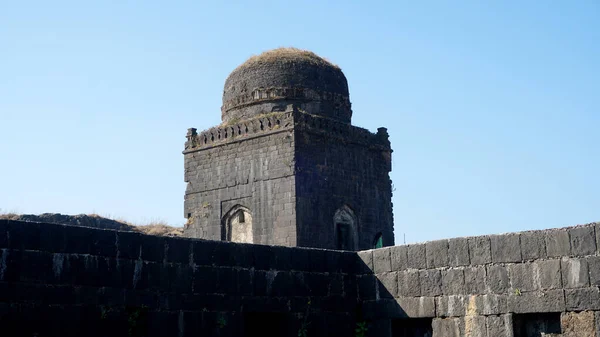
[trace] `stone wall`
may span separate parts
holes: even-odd
[[[225,239],[222,221],[223,217],[235,206],[244,206],[250,211],[253,221],[253,243],[292,246],[296,245],[294,157],[294,134],[290,131],[293,126],[291,113],[273,115],[233,125],[209,129],[197,135],[189,135],[185,153],[185,180],[187,184],[185,195],[184,210],[188,223],[183,233],[189,237],[217,240]]]
[[[185,147],[185,179],[187,186],[185,197],[185,216],[189,219],[185,231],[185,236],[224,241],[227,237],[224,228],[225,218],[234,206],[243,206],[251,213],[253,236],[253,243],[335,249],[334,213],[345,206],[353,210],[357,218],[354,250],[372,248],[376,236],[381,233],[384,246],[394,245],[390,174],[391,166],[391,150],[387,132],[383,127],[376,133],[345,123],[305,113],[298,106],[292,105],[288,111],[269,114],[232,124],[218,126],[198,133],[191,128]]]
[[[260,335],[296,336],[306,328],[307,336],[354,336],[357,323],[367,322],[367,336],[426,337],[480,336],[485,337],[600,337],[600,237],[600,224],[548,230],[443,240],[356,252],[241,244],[193,239],[150,236],[137,233],[53,224],[0,220],[0,335],[5,336],[252,336]]]
[[[353,272],[356,260],[356,253],[243,244],[150,236],[135,233],[52,224],[0,220],[0,336],[244,336],[267,335],[297,336],[303,325],[307,327],[308,336],[352,336],[356,304],[356,287]]]
[[[506,337],[555,336],[574,336],[587,337],[600,336],[595,326],[600,325],[600,255],[599,223],[567,228],[444,240],[358,252],[366,267],[356,279],[365,317],[372,319],[381,336],[432,336],[425,334],[400,334],[395,326],[406,326],[416,319],[420,319],[431,327],[433,337],[477,336]]]
[[[295,130],[296,154],[296,183],[298,238],[298,245],[326,248],[336,248],[336,234],[333,221],[335,212],[343,206],[349,207],[357,217],[357,240],[355,250],[373,249],[375,237],[382,234],[384,247],[394,245],[392,203],[392,188],[389,173],[391,169],[391,151],[387,133],[382,127],[376,135],[361,128],[305,114],[299,114]]]

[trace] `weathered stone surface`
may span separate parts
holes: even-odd
[[[453,268],[455,269],[441,270],[442,278],[442,293],[445,295],[457,295],[465,293],[465,283],[463,270],[459,268]]]
[[[358,262],[357,271],[361,274],[373,273],[374,266],[373,261],[373,250],[365,250],[367,251],[362,251],[358,252]]]
[[[468,239],[470,259],[472,265],[478,265],[490,263],[492,262],[491,253],[491,247],[490,240],[489,236],[481,236],[477,237],[469,237]]]
[[[600,311],[595,311],[594,314],[595,318],[596,330],[596,336],[594,337],[600,337]]]
[[[380,298],[393,298],[398,296],[398,281],[397,272],[387,272],[385,273],[377,274],[376,276],[379,282],[379,291],[378,291]]]
[[[510,294],[508,298],[508,310],[515,313],[533,313],[537,312],[541,313],[546,312],[562,312],[566,309],[564,295],[562,290],[549,290],[547,291],[525,292],[518,294]]]
[[[468,315],[463,318],[461,326],[462,331],[461,336],[470,337],[475,337],[486,336],[487,332],[486,323],[486,316],[478,316]]]
[[[426,269],[427,267],[426,259],[425,244],[412,244],[407,246],[408,268],[419,269]]]
[[[423,297],[400,297],[396,299],[397,303],[403,310],[405,312],[407,317],[435,317],[435,302],[434,297],[421,296]]]
[[[481,315],[494,315],[503,314],[508,312],[508,295],[487,294],[485,295],[479,295],[474,297],[474,302],[475,308],[474,312]],[[470,306],[473,307],[473,299],[471,297]]]
[[[486,270],[484,266],[477,266],[475,267],[468,267],[464,268],[465,284],[465,290],[467,294],[484,294],[486,291],[486,282],[485,284],[486,276]]]
[[[450,267],[463,266],[468,266],[470,263],[469,253],[468,238],[457,238],[448,240],[448,258]]]
[[[501,262],[520,262],[522,259],[521,253],[520,236],[519,234],[504,234],[502,235],[494,235],[490,236],[491,246],[491,250],[492,262],[498,263]]]
[[[545,231],[531,231],[529,232],[524,232],[520,233],[520,239],[522,256],[523,260],[533,260],[547,257],[546,251],[545,236]]]
[[[566,230],[558,229],[545,231],[545,239],[547,255],[549,257],[555,257],[568,256],[570,253],[570,247],[569,236]]]
[[[565,289],[565,296],[566,306],[567,310],[571,311],[594,310],[600,310],[600,293],[598,287],[586,287],[588,288],[569,289]]]
[[[580,227],[575,227],[568,230],[568,234],[570,239],[571,250],[571,254],[575,256],[582,256],[591,255],[595,254],[596,250],[596,237],[595,233],[594,226],[578,226]]]
[[[596,330],[594,312],[588,311],[578,313],[574,312],[570,312],[562,313],[560,318],[561,322],[561,328],[562,332],[561,337],[597,337]]]
[[[541,260],[534,262],[534,272],[537,272],[537,280],[539,280],[539,286],[542,290],[562,288],[561,263],[560,259],[555,259],[551,260]]]
[[[600,222],[597,222],[592,224],[594,226],[596,235],[596,241],[597,253],[600,254]],[[599,336],[600,337],[600,333]],[[600,323],[599,324],[600,326]]]
[[[503,294],[509,292],[510,284],[509,277],[507,268],[501,265],[488,265],[486,268],[486,283],[488,288],[490,292],[498,294]]]
[[[392,270],[391,259],[391,248],[382,248],[373,250],[373,260],[374,272],[377,273],[388,272]]]
[[[397,271],[406,270],[408,267],[407,246],[394,246],[390,247],[391,251],[392,269],[393,271]]]
[[[469,297],[465,295],[452,295],[448,296],[443,296],[435,297],[436,309],[436,316],[441,317],[457,317],[465,315]]]
[[[442,295],[442,281],[441,272],[438,270],[424,270],[420,271],[419,270],[421,293],[422,296],[435,296]]]
[[[588,265],[590,280],[590,285],[595,286],[600,286],[600,257],[596,256],[590,256],[586,258],[586,261]]]
[[[487,333],[487,337],[514,337],[513,331],[512,314],[504,314],[506,315],[492,316],[488,316],[486,319]]]
[[[513,289],[520,291],[533,291],[538,289],[539,285],[539,279],[536,272],[534,275],[533,264],[529,263],[523,263],[521,264],[513,264],[508,267],[511,284]]]
[[[421,295],[420,281],[419,271],[413,270],[408,271],[404,271],[398,272],[398,282],[399,296],[411,297],[411,296],[415,297]]]
[[[587,262],[585,258],[562,258],[561,263],[562,283],[564,288],[572,288],[585,287],[589,285],[589,280],[588,267]]]
[[[438,240],[436,241],[431,241],[426,243],[426,258],[427,268],[433,268],[444,267],[448,266],[448,240]]]
[[[437,318],[432,321],[433,336],[448,337],[462,337],[459,324],[459,318]]]

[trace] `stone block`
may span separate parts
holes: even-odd
[[[491,247],[490,240],[489,236],[481,236],[477,237],[472,237],[468,238],[469,251],[470,257],[470,261],[472,265],[481,265],[493,262],[492,261],[491,254]]]
[[[406,270],[408,267],[407,246],[391,246],[392,271],[399,271]]]
[[[356,278],[358,293],[358,295],[361,300],[374,300],[376,296],[376,279],[374,275],[360,275]]]
[[[442,295],[442,285],[441,272],[438,270],[423,270],[419,272],[420,284],[421,292],[421,296],[437,296]]]
[[[9,224],[8,226],[9,221],[4,219],[0,219],[0,249],[4,248],[8,248],[8,238]]]
[[[68,227],[70,226],[62,225],[56,225],[44,224],[39,227],[40,246],[37,250],[52,252],[57,253],[62,253],[66,252],[66,243],[72,238],[67,237]],[[0,247],[2,247],[1,240],[2,242],[2,234],[8,234],[8,232],[0,230]],[[112,256],[116,256],[116,246],[112,251]],[[119,232],[113,232],[113,235],[115,235]]]
[[[590,256],[586,258],[586,260],[588,265],[590,281],[590,285],[595,286],[600,286],[600,257],[598,256]]]
[[[484,266],[477,266],[475,267],[468,267],[464,268],[465,286],[465,290],[466,294],[484,294],[486,291],[486,282],[485,284],[486,276],[486,271]]]
[[[600,311],[595,311],[594,313],[596,328],[596,336],[594,337],[600,337]]]
[[[463,270],[459,268],[454,268],[441,271],[442,279],[442,293],[445,295],[461,295],[465,293],[465,282]]]
[[[366,274],[373,273],[374,268],[373,265],[373,250],[367,250],[365,251],[360,251],[357,253],[358,257],[357,264],[358,262],[357,271],[360,274]]]
[[[504,234],[502,235],[494,235],[490,237],[491,244],[491,248],[492,262],[497,263],[519,262],[522,261],[520,239],[520,234]]]
[[[398,277],[397,272],[385,272],[387,273],[376,274],[377,279],[378,281],[377,286],[379,287],[378,291],[380,298],[392,298],[397,297],[398,291]]]
[[[501,265],[488,265],[486,269],[486,283],[488,288],[490,292],[498,294],[503,294],[509,292],[510,284],[509,279],[508,272],[506,267]]]
[[[291,255],[291,269],[298,271],[311,271],[309,249],[295,249]],[[370,259],[370,267],[365,264],[360,257],[360,251],[355,257],[356,267],[356,271],[358,274],[367,273],[372,273],[372,255]]]
[[[468,238],[456,238],[448,240],[448,254],[449,266],[453,267],[460,266],[468,266],[470,263],[469,253]]]
[[[140,247],[141,259],[146,261],[159,262],[164,262],[166,248],[165,241],[165,237],[154,236],[148,235],[143,235],[140,240]],[[119,235],[119,245],[121,245],[121,241],[125,240],[125,235]],[[134,237],[129,238],[135,241]]]
[[[564,288],[574,288],[585,287],[589,285],[589,278],[588,267],[587,262],[585,258],[565,258],[567,257],[561,259],[561,263],[562,283]]]
[[[569,236],[566,230],[560,229],[554,229],[545,231],[545,238],[547,257],[557,257],[568,256],[570,253],[570,247]]]
[[[372,250],[373,254],[373,263],[374,269],[373,269],[375,273],[389,272],[392,270],[391,261],[391,248],[381,248],[379,249]]]
[[[318,272],[320,273],[328,271],[327,265],[326,252],[325,250],[317,249],[308,249],[309,259],[309,263],[311,267],[311,272]],[[277,249],[284,249],[278,247],[274,246],[269,248],[275,253]],[[273,264],[271,264],[270,269],[273,269]],[[277,257],[277,254],[273,255]]]
[[[412,244],[407,246],[407,250],[408,268],[417,269],[427,269],[426,256],[426,249],[425,244]]]
[[[460,329],[459,318],[437,318],[432,321],[432,326],[433,334],[431,335],[438,337],[438,336],[443,337],[462,337]]]
[[[518,264],[513,264],[508,266],[510,280],[513,289],[520,291],[531,291],[538,290],[539,282],[536,282],[537,278],[537,274],[534,275],[533,264],[529,263],[520,263]]]
[[[590,311],[579,312],[581,313],[571,312],[561,313],[560,322],[562,332],[561,336],[568,337],[597,337],[596,330],[595,317],[594,312]]]
[[[520,240],[522,256],[523,260],[534,260],[544,258],[548,255],[546,255],[545,232],[543,231],[532,231],[520,233]]]
[[[504,314],[508,312],[508,295],[487,294],[485,295],[479,295],[475,297],[475,313],[482,315],[493,315]],[[474,307],[472,303],[470,303],[470,307]]]
[[[448,240],[438,240],[436,241],[431,241],[426,243],[426,260],[427,268],[435,268],[444,267],[448,266]]]
[[[564,289],[565,295],[566,309],[569,311],[598,310],[600,310],[600,293],[598,287],[586,287],[588,288],[568,289]]]
[[[165,238],[165,244],[167,248],[165,257],[167,262],[182,263],[188,264],[191,260],[193,263],[193,256],[190,256],[193,252],[192,240],[185,239],[181,238]]]
[[[398,284],[399,296],[411,297],[412,296],[416,297],[421,295],[420,280],[419,271],[410,270],[408,271],[402,271],[398,272]]]
[[[441,317],[459,317],[465,315],[469,297],[464,295],[452,295],[448,296],[441,296],[435,297],[436,309],[436,316]]]
[[[464,317],[460,323],[461,336],[468,337],[475,337],[486,336],[487,332],[486,323],[486,316],[476,316],[470,315]]]
[[[567,232],[569,236],[571,248],[571,255],[578,256],[594,255],[596,252],[596,238],[594,226],[580,226],[569,229]]]
[[[487,337],[514,337],[513,329],[512,314],[503,314],[505,315],[491,316],[486,317]]]
[[[594,226],[595,230],[596,237],[596,241],[597,253],[600,254],[600,222],[595,222],[597,223],[590,224]],[[600,333],[599,332],[598,337],[600,337]],[[597,324],[600,326],[600,323]]]
[[[400,297],[396,299],[398,305],[405,313],[407,318],[408,317],[416,318],[421,317],[435,317],[435,302],[434,297],[429,297],[424,296],[420,297]]]
[[[562,288],[561,265],[561,260],[557,259],[551,260],[540,260],[534,262],[534,272],[537,272],[537,280],[539,280],[539,287],[543,290],[553,289],[557,289]]]
[[[519,294],[513,293],[508,296],[508,311],[516,313],[532,313],[555,312],[560,312],[565,311],[565,298],[562,290],[549,290],[547,291],[525,292]]]

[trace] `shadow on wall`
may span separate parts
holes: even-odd
[[[358,255],[370,255],[372,258],[358,258],[359,264],[356,271],[357,275],[357,287],[359,300],[362,304],[357,315],[358,324],[365,324],[367,330],[364,336],[422,337],[433,337],[433,317],[419,317],[427,311],[435,311],[435,304],[423,297],[416,298],[410,303],[401,304],[397,297],[398,289],[398,282],[397,273],[387,273],[382,276],[375,276],[373,263],[372,251],[362,251]]]

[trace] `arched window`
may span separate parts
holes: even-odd
[[[373,242],[373,248],[382,248],[383,246],[383,241],[382,234],[381,232],[377,234],[376,234],[375,238]]]
[[[343,250],[356,250],[357,238],[357,219],[353,211],[348,206],[344,205],[335,212],[334,219],[334,230],[336,249]]]
[[[252,215],[249,209],[240,205],[236,205],[227,212],[223,218],[222,223],[222,240],[227,241],[246,243],[253,243]]]

